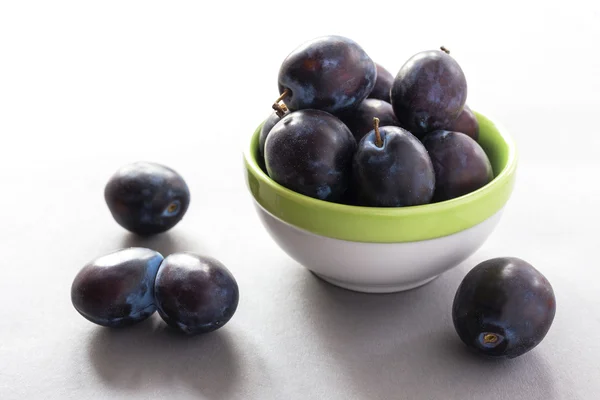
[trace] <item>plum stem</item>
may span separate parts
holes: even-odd
[[[381,148],[383,145],[383,144],[379,128],[379,122],[380,122],[379,118],[375,117],[374,118],[373,120],[374,124],[374,128],[376,137],[376,141],[375,142],[376,146]]]
[[[493,343],[497,342],[498,338],[498,336],[492,333],[489,333],[484,336],[484,343],[486,344]]]
[[[289,89],[285,89],[283,93],[278,97],[272,106],[272,107],[280,118],[284,116],[288,109],[285,103],[281,102],[289,93]]]
[[[440,49],[441,50],[447,54],[450,54],[450,50],[445,47],[446,46],[441,46]]]
[[[172,203],[168,206],[167,211],[170,213],[175,212],[178,206],[177,207],[177,203],[174,202]]]
[[[275,102],[276,103],[278,103],[284,99],[289,93],[289,89],[285,89],[283,93],[279,96]]]

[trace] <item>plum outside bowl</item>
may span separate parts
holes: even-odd
[[[444,272],[458,265],[483,245],[498,223],[514,186],[517,163],[517,152],[511,137],[492,120],[480,113],[474,111],[480,125],[479,143],[490,159],[494,172],[494,179],[485,186],[466,195],[447,201],[412,207],[382,208],[353,206],[322,201],[292,191],[278,184],[264,172],[259,161],[258,142],[262,122],[252,136],[244,155],[246,183],[252,195],[255,208],[262,223],[275,242],[293,259],[323,279],[337,286],[356,291],[375,293],[397,292],[414,288],[429,282]]]

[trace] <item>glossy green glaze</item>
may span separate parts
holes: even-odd
[[[382,208],[351,206],[327,202],[302,195],[285,188],[268,177],[259,164],[258,140],[261,124],[251,137],[250,144],[245,153],[245,170],[247,184],[255,200],[265,209],[276,217],[292,225],[316,234],[338,239],[361,242],[393,243],[425,240],[449,235],[469,228],[487,219],[501,209],[509,199],[513,189],[517,164],[517,152],[512,139],[491,120],[481,114],[474,111],[480,125],[479,142],[490,158],[495,177],[492,182],[478,190],[461,197],[438,203],[410,207]]]

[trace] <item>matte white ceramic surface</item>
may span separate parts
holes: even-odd
[[[456,266],[476,251],[486,240],[499,222],[503,209],[481,223],[463,231],[447,236],[425,241],[398,243],[371,243],[347,241],[320,236],[293,226],[275,217],[254,201],[255,207],[263,224],[276,243],[293,259],[323,279],[337,286],[356,291],[374,293],[386,293],[408,290],[428,283],[442,273]]]

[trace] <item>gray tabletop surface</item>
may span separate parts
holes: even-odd
[[[418,2],[374,2],[353,6],[346,2],[96,2],[1,2],[0,7],[0,266],[0,399],[213,399],[217,400],[324,399],[600,399],[600,287],[599,283],[600,109],[600,6],[595,2],[574,1],[537,7],[523,1],[494,3]],[[375,60],[395,73],[406,59],[420,50],[446,45],[463,67],[469,83],[469,105],[498,119],[516,139],[520,154],[517,185],[500,224],[483,247],[463,263],[422,288],[392,295],[366,295],[343,290],[322,282],[280,250],[261,226],[244,183],[241,153],[257,124],[268,115],[276,93],[279,63],[295,46],[312,37],[333,33],[355,38]],[[237,313],[223,329],[206,336],[186,338],[169,331],[157,315],[132,329],[113,331],[91,324],[73,310],[69,290],[76,272],[91,259],[126,246],[147,246],[165,253],[192,251],[217,257],[234,272],[242,293]],[[511,361],[489,362],[468,353],[453,330],[450,309],[455,290],[467,271],[484,259],[504,255],[522,257],[543,272],[553,285],[557,299],[557,316],[545,340],[532,352]],[[161,162],[181,172],[191,188],[192,204],[183,221],[168,233],[144,241],[120,228],[111,217],[102,197],[107,178],[121,165],[138,160]]]

